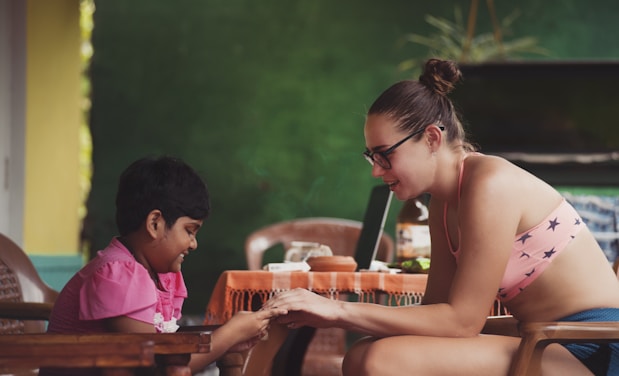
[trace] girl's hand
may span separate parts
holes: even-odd
[[[255,337],[250,339],[236,344],[229,349],[228,352],[243,352],[248,350],[252,348],[260,341],[260,337]]]
[[[274,308],[272,309],[262,309],[256,312],[242,311],[234,315],[225,325],[234,335],[235,341],[231,348],[234,349],[241,348],[248,349],[254,346],[259,340],[267,335],[270,322],[273,317],[287,313],[282,309]]]
[[[288,314],[274,318],[276,322],[286,325],[290,328],[297,328],[302,326],[323,327],[331,327],[338,319],[341,306],[339,301],[326,298],[302,288],[298,288],[293,290],[281,293],[272,298],[263,306],[262,310],[277,309],[283,309]]]

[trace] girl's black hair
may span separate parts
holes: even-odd
[[[160,209],[167,226],[171,227],[179,217],[187,216],[193,219],[205,220],[210,212],[210,206],[208,189],[205,183],[193,169],[178,158],[164,156],[158,158],[148,157],[140,159],[132,163],[120,176],[116,198],[116,223],[120,235],[124,236],[138,230],[152,210]]]

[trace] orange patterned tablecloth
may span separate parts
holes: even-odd
[[[206,312],[205,324],[222,324],[231,318],[234,313],[241,310],[251,310],[251,302],[258,298],[263,303],[276,293],[300,287],[336,299],[342,294],[356,294],[359,301],[368,302],[378,302],[379,295],[385,294],[387,298],[385,304],[400,305],[419,304],[425,290],[427,275],[423,274],[392,274],[376,272],[286,272],[253,271],[245,270],[231,270],[223,272],[219,278],[211,296]]]

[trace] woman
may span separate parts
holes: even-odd
[[[576,212],[553,187],[502,158],[480,154],[466,141],[465,132],[447,95],[462,77],[456,63],[432,59],[427,62],[419,81],[404,81],[395,84],[382,93],[369,109],[364,130],[367,149],[364,154],[372,166],[372,174],[387,183],[398,199],[407,200],[426,192],[430,194],[430,226],[432,245],[432,263],[422,306],[390,307],[373,304],[330,300],[301,289],[280,294],[266,303],[265,308],[285,308],[289,313],[276,320],[290,326],[340,327],[369,335],[352,346],[345,358],[343,367],[344,375],[506,375],[519,343],[519,337],[480,334],[495,298],[501,299],[519,322],[560,320],[619,321],[619,284],[603,252]],[[579,345],[550,345],[544,353],[542,369],[545,375],[606,375],[616,371],[619,348]]]

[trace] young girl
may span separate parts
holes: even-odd
[[[178,327],[183,301],[188,296],[180,267],[190,252],[197,248],[196,236],[210,210],[208,189],[205,184],[193,169],[177,158],[163,157],[158,159],[144,158],[132,163],[121,175],[116,198],[116,220],[119,234],[66,284],[55,303],[48,327],[50,333],[132,332],[175,332]],[[193,355],[190,365],[193,371],[201,370],[227,351],[241,351],[251,348],[266,332],[270,319],[278,310],[263,310],[255,313],[241,312],[213,333],[211,353]],[[92,375],[92,370],[57,370],[47,369],[41,371],[41,375],[62,374],[79,374]]]
[[[416,197],[425,192],[430,193],[430,225],[432,248],[432,262],[423,304],[419,306],[395,307],[331,300],[303,290],[285,292],[268,301],[264,308],[281,307],[289,312],[276,320],[294,328],[305,325],[320,327],[336,326],[371,335],[352,346],[344,360],[344,375],[506,375],[520,340],[515,337],[480,334],[495,298],[502,300],[518,321],[619,321],[619,284],[603,252],[576,212],[554,188],[504,159],[479,153],[465,140],[465,132],[447,95],[462,76],[456,63],[432,59],[427,62],[419,81],[405,81],[394,84],[379,96],[368,111],[364,131],[367,149],[363,154],[372,166],[372,175],[386,182],[400,201]],[[619,349],[617,345],[553,344],[543,353],[543,375],[619,375]]]

